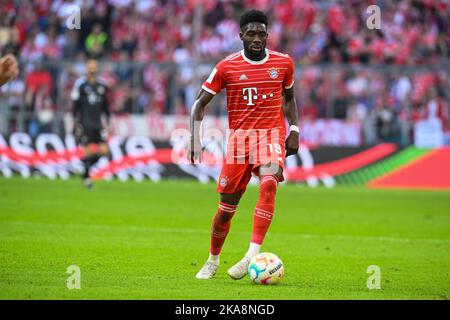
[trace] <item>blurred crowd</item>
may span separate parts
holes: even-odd
[[[35,111],[45,120],[52,119],[56,110],[70,111],[69,92],[74,82],[84,71],[84,62],[88,56],[102,60],[102,78],[111,89],[111,110],[116,113],[141,113],[156,112],[174,114],[187,114],[200,84],[210,71],[212,65],[230,53],[241,49],[238,22],[240,14],[247,8],[257,8],[266,12],[270,18],[268,48],[289,53],[294,59],[298,68],[296,89],[303,118],[320,118],[360,119],[373,123],[378,129],[378,136],[382,138],[401,131],[401,122],[409,122],[435,114],[448,129],[449,74],[450,42],[450,1],[444,0],[371,0],[316,0],[53,0],[0,0],[0,49],[2,53],[14,53],[22,62],[22,77],[2,89],[13,105],[25,103],[27,109]],[[365,9],[374,3],[381,8],[381,30],[371,30],[366,27],[368,15]],[[215,114],[225,114],[224,99],[216,99],[210,111]],[[79,11],[80,29],[72,29]]]
[[[114,61],[125,59],[140,62],[191,62],[196,59],[215,61],[240,48],[238,21],[240,15],[245,8],[262,8],[269,16],[269,45],[272,49],[288,52],[300,63],[340,62],[357,63],[383,63],[405,65],[427,64],[448,57],[450,49],[450,4],[447,0],[391,1],[349,0],[345,1],[279,0],[100,0],[19,0],[0,2],[1,9],[0,32],[0,48],[17,53],[22,59],[33,60],[44,58],[53,60],[90,56],[107,58]],[[374,32],[366,27],[368,15],[366,8],[372,4],[380,5],[381,12],[381,29]],[[74,11],[74,5],[80,9],[80,29],[76,32],[68,28],[67,23]],[[199,31],[195,30],[196,18],[202,19]],[[196,3],[202,3],[201,9],[196,9]]]

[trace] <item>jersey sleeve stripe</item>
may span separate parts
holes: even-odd
[[[213,79],[214,79],[215,74],[217,73],[217,69],[215,67],[206,81],[207,83],[211,84]]]
[[[293,87],[295,81],[291,81],[293,82],[289,85],[284,87],[286,88],[284,89],[289,89]]]
[[[202,85],[202,89],[211,94],[215,95],[218,94],[214,91],[208,88],[204,85]]]

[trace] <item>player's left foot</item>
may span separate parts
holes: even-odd
[[[248,271],[248,267],[250,263],[251,259],[245,255],[243,259],[242,259],[228,270],[227,272],[229,276],[235,280],[237,280],[241,279],[247,275]]]
[[[212,263],[214,262],[207,261],[200,271],[196,274],[196,278],[199,279],[211,279],[215,274],[218,268],[218,264]]]

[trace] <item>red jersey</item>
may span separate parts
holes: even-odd
[[[289,55],[266,49],[266,57],[259,61],[253,61],[245,57],[243,50],[233,54],[218,63],[202,86],[204,90],[214,95],[226,87],[227,99],[227,105],[229,128],[233,130],[266,129],[268,130],[277,128],[281,134],[285,136],[285,124],[282,107],[282,97],[283,89],[290,89],[294,83],[294,63]]]

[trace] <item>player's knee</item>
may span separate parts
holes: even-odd
[[[108,146],[105,144],[101,144],[99,147],[99,151],[101,155],[106,156],[108,156],[109,152]]]
[[[82,147],[84,156],[90,156],[92,154],[91,150],[88,146],[84,146]]]
[[[232,218],[237,209],[237,205],[227,203],[223,202],[221,202],[220,201],[218,209],[219,207],[217,218],[219,221],[219,223],[225,223],[229,222]]]
[[[239,202],[241,197],[241,193],[239,192],[231,194],[220,193],[220,202],[226,205],[235,206],[237,206]]]
[[[265,203],[272,203],[275,201],[275,197],[277,189],[277,186],[278,182],[274,176],[269,176],[266,178],[265,176],[262,180],[261,178],[260,196],[260,200]]]

